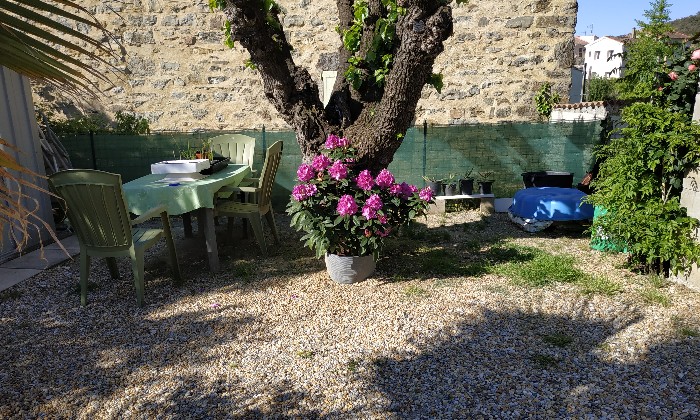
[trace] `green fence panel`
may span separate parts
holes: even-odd
[[[446,178],[453,173],[457,178],[472,168],[475,173],[493,171],[495,196],[508,197],[523,186],[521,174],[525,172],[548,170],[574,172],[574,182],[578,182],[593,165],[593,148],[599,141],[602,127],[600,122],[570,122],[566,123],[516,123],[413,127],[408,130],[389,168],[398,179],[423,187],[425,175]],[[225,132],[198,132],[194,133],[163,133],[148,135],[118,135],[96,134],[92,136],[86,135],[62,137],[62,141],[75,168],[92,168],[121,174],[124,182],[149,174],[151,163],[179,157],[179,152],[189,147],[196,148],[205,140]],[[261,169],[265,148],[277,141],[284,142],[284,150],[273,193],[273,204],[278,211],[283,210],[289,199],[296,175],[296,170],[302,159],[294,131],[245,130],[236,132],[256,138],[255,169]]]

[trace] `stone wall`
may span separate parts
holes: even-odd
[[[259,76],[244,64],[249,55],[240,46],[230,49],[222,45],[223,14],[210,12],[206,1],[187,2],[168,0],[87,0],[81,3],[122,40],[123,48],[118,67],[123,73],[111,89],[103,85],[104,97],[86,107],[112,114],[118,110],[132,111],[149,119],[153,130],[229,130],[260,127],[287,128],[263,95]],[[542,83],[549,81],[565,100],[568,96],[577,6],[576,0],[533,0],[516,2],[507,0],[475,0],[467,4],[453,5],[454,34],[446,43],[446,50],[436,62],[435,71],[444,74],[444,87],[440,95],[430,86],[425,87],[415,120],[438,124],[456,124],[480,122],[521,121],[536,118],[532,98]],[[327,0],[278,0],[285,10],[284,24],[298,63],[306,65],[321,84],[321,71],[335,69],[339,39],[334,29],[337,24],[335,2]],[[46,107],[54,98],[55,92],[36,88],[35,102]],[[63,108],[70,108],[72,104],[62,103]]]

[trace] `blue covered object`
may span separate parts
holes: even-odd
[[[513,199],[513,203],[508,210],[514,215],[526,219],[532,219],[554,221],[587,220],[593,218],[594,208],[591,204],[586,203],[582,203],[582,199],[587,195],[579,190],[574,188],[540,187],[522,189],[516,192]]]

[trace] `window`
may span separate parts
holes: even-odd
[[[614,50],[608,50],[607,53],[607,60],[611,60],[613,55]]]
[[[591,57],[591,53],[589,50],[588,57],[590,58]]]
[[[596,60],[600,59],[600,51],[595,51],[594,55],[594,59]]]

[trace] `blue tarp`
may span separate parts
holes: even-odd
[[[509,210],[513,215],[527,219],[547,220],[554,221],[585,220],[593,218],[594,210],[593,205],[580,202],[587,195],[580,190],[573,188],[543,187],[535,187],[520,190],[515,193],[512,204]]]

